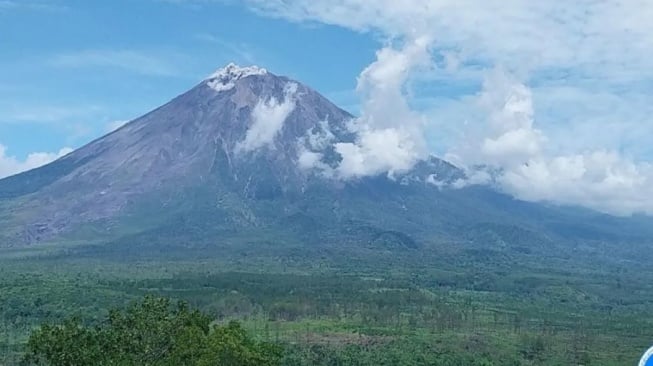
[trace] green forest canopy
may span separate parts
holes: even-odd
[[[28,365],[68,366],[81,365],[168,366],[179,365],[270,366],[279,364],[281,349],[275,345],[254,341],[237,322],[231,322],[225,325],[213,325],[209,317],[196,310],[191,310],[183,301],[174,306],[169,299],[147,296],[142,301],[133,303],[125,310],[112,310],[104,323],[94,326],[84,326],[79,320],[72,318],[59,325],[44,325],[30,336],[24,361]]]

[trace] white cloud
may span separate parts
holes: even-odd
[[[447,158],[459,164],[482,164],[511,167],[520,165],[526,162],[531,158],[540,154],[546,139],[542,132],[534,127],[534,115],[533,98],[530,89],[509,76],[502,70],[495,70],[489,74],[483,84],[483,89],[478,97],[477,107],[483,111],[479,115],[484,117],[477,117],[476,122],[465,126],[468,130],[462,144],[453,148]]]
[[[323,155],[317,152],[306,150],[300,147],[298,160],[298,164],[301,169],[309,170],[318,167],[321,163]]]
[[[579,204],[602,211],[625,215],[635,212],[653,214],[653,165],[646,163],[635,163],[612,151],[596,151],[576,155],[534,158],[526,164],[507,170],[497,178],[502,188],[522,199],[536,201],[544,200],[564,204]]]
[[[359,91],[362,98],[362,117],[356,122],[357,142],[337,147],[344,158],[338,173],[344,178],[404,169],[423,155],[424,134],[440,144],[435,150],[449,152],[448,157],[464,166],[487,165],[492,171],[474,171],[473,180],[459,184],[480,183],[492,180],[504,190],[524,199],[583,205],[611,213],[653,212],[651,167],[647,161],[653,158],[653,108],[650,102],[653,55],[653,2],[646,0],[581,0],[577,2],[516,0],[494,1],[458,0],[407,0],[399,2],[388,0],[247,0],[248,5],[260,13],[293,21],[326,23],[381,36],[384,44],[375,61],[359,77]],[[425,129],[420,114],[409,107],[418,102],[412,96],[419,83],[442,83],[455,87],[475,80],[483,86],[480,95],[475,89],[462,95],[453,93],[431,101],[434,107]]]
[[[328,119],[320,122],[314,128],[307,131],[306,135],[298,139],[297,144],[298,159],[297,163],[300,169],[307,171],[315,170],[324,176],[331,178],[333,175],[333,168],[324,162],[324,151],[336,141],[336,137],[330,129]]]
[[[548,138],[540,131],[534,128],[534,120],[532,94],[524,84],[499,72],[493,72],[484,85],[484,89],[479,96],[480,104],[486,108],[486,119],[469,128],[481,132],[467,140],[463,146],[452,154],[452,159],[476,166],[470,169],[470,182],[456,182],[457,186],[494,182],[501,189],[523,200],[536,201],[546,201],[561,204],[578,204],[605,212],[622,215],[638,212],[653,214],[653,165],[644,162],[638,163],[613,150],[591,150],[569,154],[559,154],[554,150],[546,149]]]
[[[281,130],[285,121],[295,108],[296,104],[295,96],[298,85],[294,83],[290,83],[286,85],[284,92],[284,100],[280,101],[275,98],[271,98],[266,101],[260,100],[253,110],[251,115],[252,123],[247,132],[244,140],[238,143],[235,150],[237,152],[250,152],[256,150],[273,143],[277,135]]]
[[[434,44],[439,47],[461,51],[466,59],[484,60],[492,63],[527,69],[583,67],[599,71],[608,71],[611,77],[638,77],[643,73],[651,75],[650,62],[640,57],[653,51],[653,40],[649,36],[653,28],[653,3],[647,0],[582,0],[572,3],[557,1],[537,2],[526,0],[484,1],[468,0],[407,0],[399,2],[388,0],[371,1],[363,0],[248,0],[249,4],[260,12],[297,21],[315,21],[337,25],[361,31],[373,30],[400,37],[428,34],[434,37]],[[635,69],[619,67],[626,63]]]
[[[218,92],[228,91],[235,87],[237,81],[243,78],[254,75],[263,75],[267,74],[267,70],[257,66],[241,67],[232,63],[231,63],[224,67],[219,69],[206,79],[206,84],[211,88]]]
[[[424,133],[423,117],[409,108],[404,88],[413,73],[430,64],[429,39],[419,38],[404,42],[403,47],[397,50],[390,46],[384,48],[377,52],[377,60],[366,68],[359,77],[357,91],[364,101],[361,116],[349,122],[348,128],[356,137],[354,142],[336,142],[333,147],[342,159],[332,172],[322,160],[322,154],[316,154],[333,140],[333,135],[324,125],[318,135],[307,135],[309,146],[313,151],[301,151],[299,158],[300,167],[305,169],[312,166],[322,170],[327,174],[344,180],[386,174],[391,177],[412,168],[415,163],[427,155]]]
[[[313,150],[322,151],[328,147],[336,138],[329,126],[328,120],[324,120],[319,123],[316,129],[308,131],[308,132],[304,139],[307,145]]]
[[[108,133],[115,131],[123,126],[129,122],[129,120],[114,120],[116,121],[109,122],[105,127],[105,131]]]
[[[333,168],[324,162],[324,154],[320,152],[311,151],[300,145],[298,149],[298,165],[300,169],[307,171],[315,171],[325,177],[332,178],[334,173]]]
[[[355,143],[335,143],[335,150],[341,155],[342,159],[336,169],[337,176],[342,179],[358,178],[386,173],[391,177],[398,173],[404,172],[412,168],[420,158],[419,150],[411,136],[404,130],[395,128],[375,129],[364,128],[358,131],[358,136]]]
[[[23,161],[13,156],[7,155],[5,146],[0,144],[0,178],[4,178],[13,175],[39,167],[49,163],[73,151],[71,148],[63,148],[57,152],[52,153],[42,152],[38,152],[30,153]]]
[[[72,68],[99,67],[114,68],[126,70],[136,73],[145,75],[164,76],[176,76],[179,72],[178,68],[165,58],[156,55],[135,50],[89,49],[75,52],[60,54],[53,57],[50,61],[53,66]]]

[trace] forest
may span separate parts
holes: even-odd
[[[186,338],[175,342],[186,342],[198,336],[197,362],[175,363],[170,358],[150,363],[125,359],[116,364],[203,364],[203,356],[217,358],[208,344],[228,342],[233,336],[245,343],[235,345],[254,358],[230,364],[317,365],[634,365],[653,339],[649,326],[652,303],[650,276],[634,267],[614,266],[598,257],[575,260],[575,266],[536,256],[517,264],[508,257],[481,251],[478,255],[438,252],[438,256],[392,251],[345,256],[316,249],[294,254],[279,249],[276,257],[262,250],[256,253],[235,249],[222,248],[223,257],[203,250],[167,248],[158,255],[111,255],[105,247],[91,248],[65,247],[4,249],[0,267],[0,365],[21,365],[31,353],[31,363],[46,365],[103,364],[78,360],[61,363],[46,359],[40,344],[49,344],[68,331],[90,343],[80,349],[105,356],[107,344],[95,344],[99,335],[115,334],[108,338],[121,339],[119,330],[109,328],[116,322],[123,328],[149,319],[129,320],[129,310],[149,299],[167,298],[166,312],[181,300],[185,305],[182,312],[197,329],[176,333],[177,325],[169,323],[143,328]],[[138,347],[126,339],[126,348]]]

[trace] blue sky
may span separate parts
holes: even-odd
[[[7,146],[7,153],[23,159],[33,151],[55,151],[65,146],[77,147],[105,133],[108,125],[115,121],[132,119],[162,104],[198,83],[216,69],[232,61],[243,65],[258,64],[276,73],[290,76],[310,85],[345,107],[355,108],[356,100],[350,91],[356,86],[356,76],[364,66],[372,61],[378,44],[372,37],[331,26],[310,26],[262,17],[237,4],[217,4],[205,7],[146,0],[88,1],[44,1],[18,0],[14,6],[0,5],[0,45],[2,52],[0,59],[0,144]]]
[[[345,162],[363,162],[349,167],[352,177],[403,171],[432,152],[468,170],[468,179],[458,185],[489,184],[520,199],[580,205],[615,214],[653,213],[653,124],[653,21],[653,3],[649,0],[580,0],[575,2],[516,0],[204,0],[0,0],[0,177],[43,164],[106,133],[122,121],[134,119],[193,86],[217,68],[233,61],[241,65],[256,64],[310,85],[342,107],[356,113],[357,142],[342,154]]]

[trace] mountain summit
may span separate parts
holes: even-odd
[[[243,67],[229,64],[168,103],[48,165],[0,181],[0,246],[77,240],[106,242],[126,237],[145,237],[152,242],[171,240],[181,243],[210,243],[238,238],[256,241],[264,237],[296,243],[318,242],[325,245],[380,245],[392,248],[414,248],[447,240],[460,240],[489,232],[518,231],[529,240],[548,242],[576,220],[586,220],[589,215],[517,201],[486,188],[442,189],[442,184],[464,178],[463,171],[434,157],[420,162],[407,172],[343,181],[331,174],[342,158],[333,146],[357,141],[350,125],[353,117],[310,88],[299,82],[255,66]],[[601,238],[623,223],[616,219],[603,220],[601,226],[582,222],[584,232]]]
[[[296,169],[301,138],[316,129],[328,129],[331,136],[340,136],[345,122],[351,118],[348,113],[338,108],[313,90],[293,80],[275,75],[255,66],[242,68],[231,64],[219,70],[195,87],[166,104],[47,166],[0,181],[0,197],[13,202],[12,211],[18,213],[8,221],[15,224],[12,237],[18,235],[26,242],[39,241],[70,230],[80,224],[97,222],[120,215],[136,202],[147,196],[171,197],[194,186],[211,185],[227,185],[243,196],[258,198],[292,190],[298,191],[305,178],[300,170]]]
[[[267,70],[263,68],[259,68],[258,66],[243,67],[230,63],[226,67],[218,69],[218,70],[206,79],[208,86],[219,92],[229,90],[233,88],[238,80],[251,76],[267,74]]]

